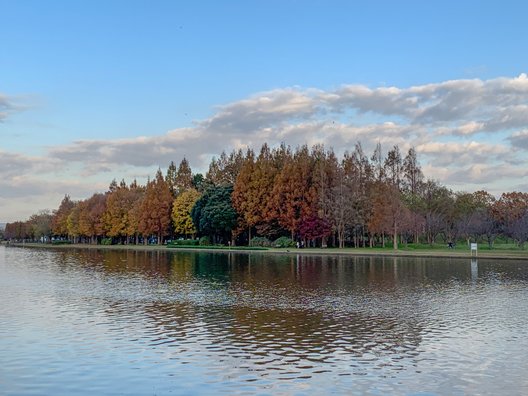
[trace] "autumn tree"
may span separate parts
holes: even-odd
[[[128,195],[129,207],[127,213],[127,222],[125,232],[127,236],[127,240],[132,237],[134,238],[134,243],[137,245],[139,242],[139,234],[140,236],[139,226],[141,218],[141,208],[144,197],[145,192],[145,188],[139,185],[135,179],[129,187],[128,191]]]
[[[176,195],[180,194],[185,191],[189,189],[193,188],[193,176],[191,168],[185,156],[180,163],[176,174],[175,183]]]
[[[76,243],[80,240],[94,242],[104,236],[119,238],[127,243],[133,239],[138,243],[140,234],[146,238],[156,235],[160,244],[172,228],[182,235],[193,234],[196,230],[219,241],[231,238],[243,229],[247,229],[249,238],[255,234],[273,238],[286,235],[324,245],[329,236],[337,237],[340,248],[348,241],[354,246],[366,246],[366,240],[372,245],[375,238],[391,235],[393,247],[397,248],[399,240],[423,237],[432,245],[441,234],[447,240],[485,238],[490,246],[498,235],[508,236],[521,246],[528,240],[528,193],[506,192],[497,200],[486,191],[454,193],[436,181],[425,181],[415,149],[411,148],[403,159],[398,146],[393,146],[384,159],[379,142],[369,160],[358,141],[352,153],[346,152],[341,160],[321,145],[299,147],[294,151],[284,144],[272,149],[265,143],[257,156],[252,150],[234,150],[211,161],[206,177],[193,173],[185,157],[177,168],[172,161],[164,179],[158,169],[155,179],[140,187],[135,180],[129,187],[124,181],[118,184],[114,178],[105,194],[98,194],[79,202],[73,202],[67,194],[53,214],[37,213],[26,221],[10,223],[5,228],[5,237],[21,239],[38,238],[49,234],[48,225],[55,236],[67,236]]]
[[[284,167],[292,158],[291,148],[283,143],[272,151],[267,144],[264,144],[256,160],[255,165],[256,179],[258,184],[255,192],[258,198],[257,199],[260,203],[260,220],[256,226],[258,233],[271,239],[283,235],[283,229],[279,222],[278,213],[276,206],[276,199],[274,195],[274,188],[278,180],[278,178]]]
[[[372,214],[372,201],[370,195],[371,185],[373,182],[373,170],[369,160],[365,154],[359,141],[355,146],[353,153],[346,152],[342,161],[342,169],[344,180],[344,195],[343,200],[348,200],[349,207],[343,209],[345,227],[353,237],[354,247],[365,246],[365,236],[368,222]]]
[[[491,249],[496,238],[500,232],[500,223],[493,213],[493,209],[496,201],[496,198],[486,191],[481,190],[473,193],[477,208],[477,215],[473,220],[471,226],[471,232],[477,237],[483,237],[487,242],[490,249]]]
[[[514,239],[521,247],[525,242],[523,229],[525,222],[524,217],[528,211],[528,193],[516,192],[510,192],[508,193],[503,193],[500,198],[493,206],[493,215],[500,223],[502,227],[502,231],[508,236]]]
[[[129,211],[132,204],[130,189],[129,189],[124,180],[122,180],[120,184],[107,192],[106,209],[104,215],[104,219],[106,235],[112,238],[117,238],[126,239],[129,220]]]
[[[67,220],[68,237],[75,243],[79,242],[79,238],[81,234],[80,231],[79,225],[80,211],[81,207],[80,202],[76,202],[73,207],[69,214]]]
[[[423,175],[420,164],[418,160],[416,151],[414,147],[409,149],[409,150],[403,162],[403,181],[404,189],[413,195],[419,194],[420,187],[423,182]]]
[[[521,216],[510,223],[507,229],[507,233],[513,238],[521,249],[524,249],[524,245],[528,240],[528,211],[525,211]]]
[[[383,160],[381,150],[381,146],[378,142],[372,158],[374,170],[374,182],[370,190],[371,194],[372,212],[369,222],[369,227],[370,231],[381,235],[383,246],[385,242],[385,234],[392,235],[394,249],[398,249],[398,234],[405,228],[410,217],[408,209],[406,208],[401,194],[403,187],[402,183],[404,167],[399,148],[396,144],[387,154],[387,157]]]
[[[118,185],[116,179],[114,178],[110,184],[109,187],[109,191],[107,192],[111,193],[117,190],[118,189]]]
[[[30,237],[29,232],[30,232],[28,223],[24,221],[14,221],[16,222],[7,223],[5,227],[4,237],[9,240],[19,240],[19,241],[27,239]]]
[[[78,230],[80,234],[89,238],[91,243],[97,243],[98,237],[104,236],[104,214],[106,210],[106,194],[94,194],[90,198],[79,203],[79,207]]]
[[[460,193],[455,194],[455,202],[451,212],[453,217],[452,221],[455,231],[451,237],[452,240],[456,240],[458,235],[459,235],[465,239],[468,246],[469,246],[471,238],[477,234],[477,223],[479,218],[482,217],[485,207],[481,206],[482,204],[478,199],[477,195],[470,193],[458,192]]]
[[[315,242],[319,239],[324,240],[332,231],[332,224],[326,219],[321,217],[315,213],[309,215],[304,217],[299,221],[298,226],[298,232],[301,239],[308,242],[308,246],[314,246]]]
[[[422,187],[421,196],[424,225],[427,242],[431,245],[435,243],[437,237],[441,232],[446,230],[446,224],[448,224],[450,215],[454,204],[454,200],[452,192],[447,188],[432,180],[428,180]]]
[[[30,234],[34,240],[44,240],[49,241],[51,240],[52,226],[53,214],[48,210],[42,210],[37,213],[32,215],[28,220],[30,232]]]
[[[173,197],[177,197],[177,169],[175,163],[171,161],[167,169],[165,180]]]
[[[208,186],[233,186],[245,160],[243,151],[240,149],[231,152],[229,156],[223,151],[218,159],[213,158],[210,164],[208,172],[206,174],[205,181]]]
[[[232,200],[233,206],[241,218],[243,225],[248,229],[248,242],[250,242],[252,237],[252,230],[261,219],[261,212],[260,207],[261,203],[258,199],[258,176],[256,171],[255,158],[254,154],[252,150],[248,150],[245,160],[238,174],[233,187]]]
[[[368,226],[371,233],[381,235],[383,247],[385,246],[384,235],[392,235],[393,249],[398,249],[398,236],[409,228],[409,211],[404,204],[401,198],[401,194],[397,187],[390,183],[385,183],[375,182],[372,187],[372,195],[373,213],[369,220]]]
[[[191,211],[197,201],[200,197],[200,193],[196,190],[191,188],[179,194],[174,201],[172,212],[172,218],[175,234],[184,235],[188,237],[190,234],[193,238],[197,231],[191,217]]]
[[[341,164],[337,170],[335,182],[331,189],[331,203],[329,217],[331,220],[337,234],[339,248],[345,248],[345,234],[347,227],[353,222],[354,212],[351,199],[354,195],[354,189],[353,184],[346,176],[343,166]]]
[[[316,238],[321,238],[321,245],[325,248],[327,244],[326,239],[332,232],[332,230],[336,228],[336,224],[332,222],[333,219],[331,215],[336,202],[334,200],[335,187],[338,181],[338,161],[332,149],[327,150],[321,145],[317,145],[312,148],[311,156],[314,162],[313,174],[313,178],[312,182],[317,198],[316,208],[317,212],[316,216],[312,215],[310,222],[319,226],[313,228],[321,229]]]
[[[295,151],[294,157],[287,161],[277,178],[273,191],[273,197],[274,201],[273,205],[279,223],[290,232],[291,238],[294,239],[300,223],[303,219],[307,219],[317,214],[318,210],[317,201],[317,193],[312,183],[314,164],[309,152],[307,146],[303,146]]]
[[[252,150],[248,150],[246,154],[245,161],[241,168],[236,180],[233,193],[233,205],[241,217],[242,223],[248,230],[248,240],[251,240],[253,227],[256,229],[258,234],[270,237],[277,237],[281,232],[281,228],[278,222],[277,216],[277,212],[273,195],[273,191],[278,175],[281,171],[285,162],[285,158],[290,155],[289,148],[283,145],[273,150],[272,151],[266,143],[261,148],[259,155],[256,158]]]
[[[64,237],[68,235],[68,229],[67,220],[69,215],[75,204],[71,199],[69,195],[65,195],[59,206],[57,210],[53,212],[51,228],[53,233],[58,236]]]
[[[421,229],[424,223],[424,219],[421,213],[423,208],[422,204],[423,202],[420,192],[423,185],[423,175],[420,164],[418,160],[416,151],[414,147],[411,147],[403,161],[403,178],[402,182],[403,186],[404,196],[407,206],[411,212],[412,233],[414,238],[414,242],[418,244],[418,239],[421,232]]]
[[[171,212],[173,199],[168,185],[164,178],[160,169],[158,169],[155,179],[148,183],[146,189],[145,194],[140,207],[138,231],[144,236],[144,243],[147,244],[147,238],[152,235],[156,235],[158,244],[163,244],[163,238],[169,234],[171,219]]]
[[[403,168],[403,164],[399,148],[396,144],[387,154],[387,156],[384,162],[384,173],[388,183],[389,183],[399,191],[403,190],[402,189]]]

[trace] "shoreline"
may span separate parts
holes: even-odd
[[[448,251],[430,249],[416,250],[410,250],[400,249],[395,251],[387,249],[377,248],[346,248],[342,249],[334,248],[304,248],[300,249],[294,248],[285,249],[271,248],[268,250],[245,250],[234,247],[227,249],[187,248],[168,247],[164,245],[104,245],[74,244],[56,245],[41,243],[1,243],[1,245],[8,247],[34,248],[47,249],[91,249],[100,250],[170,252],[191,252],[253,254],[325,256],[342,256],[357,257],[361,256],[396,257],[435,258],[447,258],[470,259],[476,257],[471,255],[470,250]],[[487,259],[510,260],[528,260],[528,251],[496,251],[484,250],[479,252],[476,258]]]

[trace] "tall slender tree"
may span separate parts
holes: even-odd
[[[58,209],[53,212],[52,222],[51,227],[54,234],[61,237],[66,237],[68,234],[68,227],[67,220],[69,215],[75,204],[71,199],[69,195],[66,194],[60,204]]]
[[[387,154],[384,164],[384,172],[386,176],[388,182],[393,186],[399,191],[402,191],[403,164],[399,148],[396,144]]]
[[[145,191],[145,187],[139,185],[135,179],[131,184],[129,188],[129,199],[130,205],[127,212],[127,225],[125,231],[127,236],[127,240],[133,237],[136,245],[139,243],[139,234],[140,236],[139,226],[141,219],[141,211],[142,203],[144,199]]]
[[[418,243],[418,238],[421,232],[421,228],[424,222],[424,218],[421,214],[423,211],[423,201],[421,198],[421,189],[423,185],[423,174],[418,160],[416,151],[414,147],[411,147],[408,152],[403,162],[403,189],[405,193],[404,197],[411,212],[412,231],[415,243]]]
[[[171,161],[167,169],[165,180],[173,197],[176,197],[178,193],[177,180],[177,169],[175,164],[174,161]]]
[[[79,215],[78,230],[80,234],[90,239],[90,243],[94,244],[97,243],[98,238],[104,235],[104,214],[106,210],[106,194],[93,194],[90,198],[79,203]]]
[[[287,161],[277,179],[273,192],[275,209],[279,223],[290,232],[291,238],[294,239],[299,230],[301,222],[310,218],[318,213],[318,207],[317,192],[312,183],[314,164],[307,146],[301,146],[295,153],[292,159]]]
[[[185,191],[193,188],[193,176],[191,168],[185,156],[180,163],[177,171],[175,181],[175,185],[176,195],[180,194]]]
[[[129,211],[132,205],[132,194],[129,188],[123,179],[116,188],[107,192],[106,209],[104,216],[105,229],[107,237],[116,238],[120,238],[122,242],[127,242],[127,229],[129,225]]]
[[[254,155],[253,150],[248,150],[245,160],[235,181],[232,197],[233,206],[240,216],[244,224],[248,231],[248,242],[250,242],[252,237],[252,230],[261,220],[261,201],[259,200],[258,193],[259,184]]]
[[[171,217],[171,212],[173,199],[169,186],[163,177],[160,169],[158,169],[155,179],[148,183],[143,200],[142,199],[138,228],[139,232],[143,234],[145,244],[147,240],[150,236],[156,235],[158,244],[163,244],[164,237],[168,235],[170,231]]]
[[[179,235],[190,236],[194,237],[197,231],[191,217],[191,211],[197,201],[200,197],[200,193],[196,190],[191,188],[179,194],[173,202],[172,217],[175,233]]]
[[[206,174],[205,180],[208,185],[219,186],[233,186],[245,160],[243,151],[240,149],[231,152],[229,156],[224,151],[218,159],[213,158],[210,164],[208,172]]]

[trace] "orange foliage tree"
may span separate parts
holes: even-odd
[[[68,217],[75,204],[71,199],[69,195],[65,195],[59,206],[57,210],[53,212],[52,225],[51,225],[53,233],[58,236],[65,237],[68,235],[68,222],[67,224]]]
[[[158,169],[155,179],[149,182],[146,188],[145,195],[140,206],[138,231],[143,235],[145,245],[149,237],[155,235],[157,238],[157,244],[163,244],[163,238],[169,234],[171,221],[171,212],[173,199],[168,185],[164,178],[160,169]]]
[[[79,203],[79,207],[78,230],[80,234],[90,239],[90,243],[97,243],[98,237],[103,236],[104,234],[104,215],[106,208],[106,195],[102,194],[94,194],[90,198]]]

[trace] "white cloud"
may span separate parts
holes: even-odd
[[[420,153],[439,166],[460,166],[494,161],[513,162],[516,156],[507,154],[513,149],[505,144],[477,143],[474,137],[488,133],[502,134],[528,125],[528,78],[523,74],[516,78],[500,78],[489,80],[455,80],[406,88],[390,87],[371,88],[360,85],[346,85],[330,91],[311,89],[288,88],[265,92],[219,107],[211,117],[196,122],[192,127],[175,129],[163,135],[106,141],[79,141],[69,145],[51,148],[50,155],[63,161],[75,161],[84,164],[86,174],[91,174],[111,169],[116,165],[130,165],[138,167],[166,166],[169,161],[178,160],[185,156],[197,167],[204,168],[212,155],[234,148],[257,147],[266,142],[272,146],[283,142],[292,145],[323,143],[340,151],[351,149],[358,140],[368,149],[380,141],[387,149],[397,143],[404,150],[414,145]],[[522,142],[522,135],[513,134],[509,141]],[[476,139],[485,142],[490,139]]]
[[[61,162],[54,158],[47,156],[35,157],[37,156],[28,156],[21,154],[8,152],[0,150],[0,178],[4,179],[12,177],[19,177],[28,174],[32,174],[36,173],[41,174],[52,172],[61,166]],[[2,194],[1,189],[0,191],[0,197]]]
[[[481,143],[472,141],[470,142],[450,142],[446,143],[440,142],[430,142],[418,145],[416,147],[417,152],[424,156],[429,157],[434,164],[441,166],[454,166],[452,165],[463,166],[473,163],[488,163],[492,161],[498,161],[512,151],[505,145]]]
[[[115,173],[127,169],[127,174],[147,174],[157,167],[166,167],[171,160],[177,162],[185,156],[190,162],[194,169],[205,170],[212,156],[236,148],[252,147],[256,149],[265,142],[273,146],[283,142],[292,145],[323,143],[339,152],[353,149],[356,142],[361,142],[368,155],[378,141],[386,151],[397,143],[403,152],[413,145],[417,148],[426,176],[438,179],[449,185],[486,183],[487,187],[501,180],[516,180],[515,185],[528,185],[527,174],[523,171],[528,147],[528,76],[522,74],[515,78],[499,78],[488,80],[470,79],[454,80],[408,87],[386,87],[372,88],[362,85],[344,85],[333,90],[286,88],[265,92],[217,107],[211,116],[197,121],[190,127],[174,129],[162,135],[108,140],[83,140],[49,148],[48,153],[40,158],[30,158],[21,154],[0,152],[0,160],[5,164],[0,170],[0,175],[7,179],[18,174],[29,175],[33,172],[55,172],[60,168],[71,177],[75,173],[83,177],[98,175],[106,184],[114,177],[119,179],[126,175]],[[8,99],[0,95],[0,113],[10,106]]]
[[[13,114],[25,110],[34,105],[36,98],[29,96],[19,96],[15,97],[0,93],[0,123],[1,123],[10,117]]]
[[[514,147],[519,148],[524,150],[528,150],[528,129],[523,129],[512,134],[508,139],[512,144]]]
[[[13,109],[14,106],[10,98],[7,97],[7,96],[0,93],[0,122],[1,122],[7,118],[9,114]]]
[[[85,181],[81,178],[67,179],[42,178],[27,176],[27,175],[0,180],[0,222],[8,222],[27,219],[31,214],[43,209],[48,209],[52,210],[57,208],[65,194],[69,195],[74,199],[83,199],[90,196],[95,192],[105,191],[110,182],[98,183],[94,183],[90,181]]]
[[[502,166],[495,166],[483,164],[475,164],[465,168],[459,169],[452,172],[449,176],[449,181],[457,183],[487,184],[491,184],[497,181],[506,180],[517,180],[526,177],[528,174],[528,170],[523,167],[515,167],[500,165]]]

